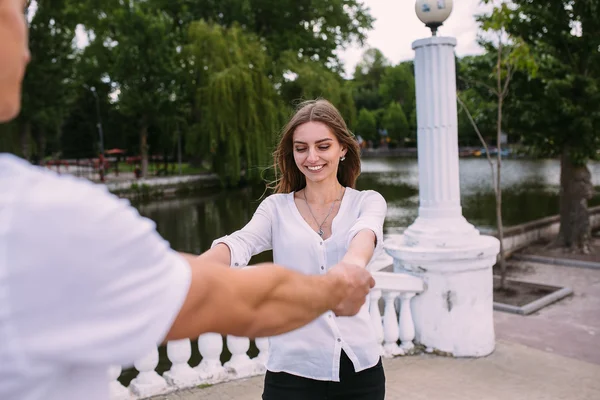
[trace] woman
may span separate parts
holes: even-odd
[[[250,222],[242,229],[230,235],[216,240],[211,249],[201,256],[236,267],[246,266],[253,255],[272,248],[275,263],[306,274],[324,274],[333,266],[340,263],[351,264],[367,267],[375,251],[381,249],[383,224],[387,207],[384,198],[375,191],[358,191],[353,188],[360,171],[359,147],[337,109],[325,99],[302,103],[285,128],[274,155],[278,180],[274,183],[275,194],[268,197],[261,203]],[[263,400],[317,400],[321,399],[368,400],[385,399],[385,377],[379,353],[377,341],[369,319],[367,302],[355,317],[337,317],[335,308],[303,328],[271,338],[263,396]]]

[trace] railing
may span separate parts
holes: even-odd
[[[134,363],[134,367],[140,372],[130,383],[128,387],[123,386],[118,380],[122,370],[119,366],[111,367],[108,372],[110,382],[111,400],[139,399],[171,392],[182,389],[218,383],[263,374],[265,370],[265,363],[268,357],[268,338],[254,339],[259,354],[252,359],[248,354],[251,343],[250,338],[227,336],[226,341],[227,348],[231,354],[230,360],[222,364],[221,357],[223,350],[223,339],[220,334],[208,333],[198,337],[198,349],[202,358],[199,365],[192,367],[189,363],[192,353],[192,342],[188,339],[167,342],[167,356],[172,365],[170,369],[161,376],[155,371],[159,361],[158,348]],[[377,284],[371,292],[369,308],[371,320],[379,341],[381,356],[389,358],[409,354],[414,347],[415,330],[410,306],[412,297],[425,290],[423,280],[410,275],[384,272],[372,272]]]

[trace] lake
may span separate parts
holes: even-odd
[[[155,221],[159,232],[176,250],[198,254],[209,248],[213,240],[241,228],[249,221],[260,202],[265,187],[248,187],[243,189],[214,192],[201,196],[164,200],[137,206],[141,213]],[[559,160],[535,160],[509,159],[503,161],[502,179],[503,195],[503,218],[505,226],[511,226],[548,216],[558,214],[560,166]],[[418,215],[418,165],[416,159],[398,158],[368,158],[362,160],[362,172],[357,183],[357,190],[375,189],[384,196],[388,204],[385,233],[399,232],[411,224]],[[495,202],[491,180],[490,168],[487,160],[475,158],[460,159],[460,175],[461,201],[464,216],[484,233],[493,230],[495,225]],[[600,163],[590,163],[589,167],[596,185],[600,176]],[[590,204],[600,204],[600,197],[597,192]],[[269,254],[256,260],[268,260]]]

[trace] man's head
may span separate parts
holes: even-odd
[[[9,121],[18,115],[21,105],[21,86],[26,66],[29,61],[30,57],[28,46],[28,30],[24,12],[26,0],[0,0],[0,123]]]

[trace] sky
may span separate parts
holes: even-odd
[[[416,17],[414,0],[363,0],[364,4],[369,7],[371,15],[375,18],[372,30],[368,32],[366,47],[360,48],[357,44],[339,52],[340,58],[344,63],[347,77],[351,77],[357,64],[366,48],[371,47],[378,48],[393,64],[414,58],[414,52],[411,46],[412,42],[418,39],[431,36],[431,31]],[[459,57],[465,55],[478,54],[482,52],[476,42],[478,28],[475,19],[475,15],[484,11],[484,7],[479,5],[480,0],[454,0],[453,11],[443,26],[438,29],[438,36],[454,36],[457,40],[456,52]]]

